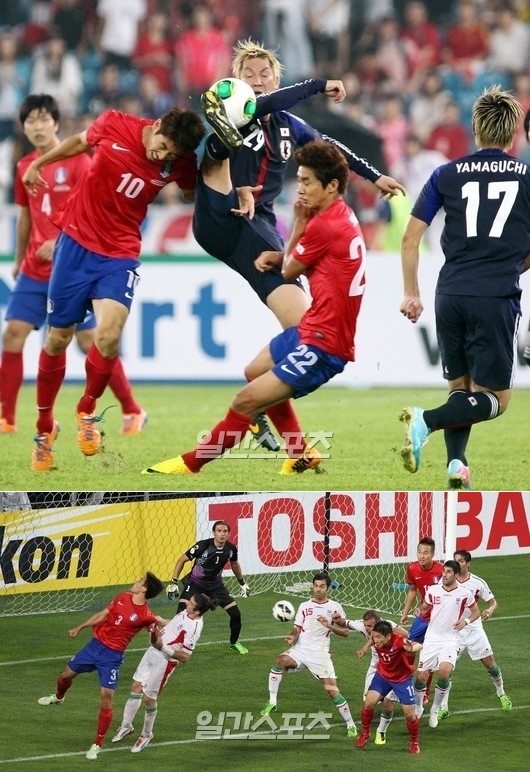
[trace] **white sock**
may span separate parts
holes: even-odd
[[[130,694],[129,698],[126,703],[124,709],[121,726],[126,726],[131,727],[135,716],[142,702],[142,694]]]
[[[444,696],[440,707],[448,711],[449,710],[448,705],[449,694],[451,690],[452,686],[452,679],[450,679],[449,684],[449,685]]]
[[[381,713],[379,724],[377,731],[380,733],[386,733],[387,730],[393,718],[393,715],[390,715],[390,717],[386,717],[382,714]]]
[[[280,684],[283,676],[283,672],[272,669],[269,673],[269,702],[274,705],[277,705],[277,697]]]
[[[146,707],[144,717],[144,722],[141,734],[145,737],[151,736],[153,732],[153,726],[156,718],[157,712],[157,705],[150,707]]]

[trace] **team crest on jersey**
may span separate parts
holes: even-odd
[[[67,179],[67,167],[58,167],[55,171],[54,178],[55,176],[55,183],[59,185],[63,185]]]
[[[134,612],[130,615],[130,617],[129,618],[131,622],[137,621],[138,619],[138,614]]]
[[[292,145],[290,140],[285,139],[280,141],[280,151],[281,155],[284,160],[288,160],[290,158],[292,151]]]

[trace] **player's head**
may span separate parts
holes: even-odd
[[[263,93],[268,93],[277,89],[280,83],[282,67],[275,53],[265,47],[260,43],[248,39],[238,42],[234,48],[234,56],[232,64],[232,71],[234,76],[248,83],[253,89],[256,94]]]
[[[446,560],[443,567],[442,584],[445,586],[451,586],[455,584],[456,578],[461,572],[460,563],[455,560]]]
[[[329,589],[331,585],[331,579],[328,573],[323,571],[314,575],[312,580],[313,594],[316,600],[325,600],[327,597]]]
[[[471,553],[466,550],[456,550],[453,556],[455,561],[459,563],[461,572],[467,573],[468,567],[471,561]]]
[[[392,635],[392,625],[388,621],[384,620],[379,620],[374,626],[372,632],[372,637],[376,646],[384,646],[388,642]]]
[[[362,619],[364,624],[365,630],[369,633],[373,632],[374,627],[381,619],[380,615],[373,609],[368,609],[363,615]]]
[[[193,111],[177,107],[153,123],[152,130],[145,143],[146,155],[149,160],[157,162],[164,161],[175,161],[178,157],[195,150],[198,146],[206,132],[204,125],[199,115]]]
[[[152,573],[148,571],[145,576],[143,580],[143,584],[145,588],[145,598],[147,599],[154,598],[162,592],[163,588],[163,584],[161,580]]]
[[[418,562],[423,566],[430,566],[433,560],[435,551],[435,541],[430,537],[424,537],[420,539],[417,548],[417,554]]]
[[[322,211],[341,195],[345,192],[350,173],[348,165],[342,153],[333,145],[322,140],[314,140],[304,145],[296,150],[293,157],[298,165],[297,178],[297,191],[300,201],[311,209],[317,211]]]
[[[58,104],[52,96],[47,94],[30,94],[24,99],[19,108],[19,118],[26,136],[33,146],[44,152],[57,142],[57,134],[59,127],[59,120],[60,116]]]
[[[195,616],[202,616],[209,610],[214,610],[217,606],[215,601],[203,593],[195,593],[187,602],[187,611]]]
[[[516,98],[496,85],[484,90],[479,98],[474,103],[472,113],[472,128],[476,143],[478,148],[496,148],[507,150],[511,147],[518,131],[523,113],[522,106]]]
[[[227,521],[222,520],[218,520],[213,523],[212,532],[214,540],[217,546],[220,546],[225,543],[228,539],[230,532],[230,526]]]

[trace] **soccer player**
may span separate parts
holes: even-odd
[[[97,670],[100,684],[100,707],[96,737],[85,757],[90,760],[96,760],[112,720],[113,712],[113,697],[118,684],[119,672],[124,659],[124,651],[135,635],[143,629],[148,629],[157,623],[165,624],[169,621],[153,614],[146,601],[159,595],[163,588],[162,582],[148,571],[145,576],[137,580],[128,591],[120,593],[103,609],[69,631],[70,638],[75,638],[82,629],[93,627],[93,637],[87,645],[73,656],[58,678],[56,693],[38,699],[39,704],[45,706],[63,703],[67,692],[75,678],[80,674]]]
[[[185,602],[185,609],[177,613],[162,630],[160,634],[155,629],[151,633],[151,644],[140,661],[133,676],[129,699],[125,705],[121,724],[112,740],[115,744],[134,732],[132,723],[143,701],[145,708],[144,721],[141,734],[130,750],[134,753],[141,752],[153,738],[153,728],[158,709],[157,698],[176,666],[187,662],[192,654],[199,640],[203,626],[203,614],[210,609],[215,608],[215,604],[208,596],[198,592]]]
[[[412,677],[414,668],[409,655],[421,649],[421,643],[410,641],[393,629],[389,621],[379,620],[374,626],[371,634],[374,648],[378,656],[377,668],[365,697],[361,713],[362,730],[355,743],[358,748],[365,747],[370,737],[370,726],[373,719],[374,709],[378,702],[393,691],[402,706],[409,735],[409,752],[415,754],[420,753],[419,738],[419,719],[415,713],[415,701]],[[376,740],[376,744],[386,744]]]
[[[435,542],[431,537],[424,537],[418,542],[417,553],[418,560],[411,562],[407,568],[406,578],[408,589],[404,607],[400,620],[401,624],[407,624],[408,616],[413,606],[418,601],[418,592],[420,602],[414,610],[414,619],[408,635],[409,640],[423,643],[429,620],[428,613],[422,613],[422,606],[427,588],[432,585],[440,582],[443,574],[443,563],[434,560]],[[432,675],[429,675],[424,695],[425,704],[429,699],[429,693]]]
[[[424,711],[424,696],[429,672],[438,673],[433,702],[429,717],[429,727],[434,728],[439,724],[438,712],[450,682],[451,675],[456,663],[460,647],[459,631],[479,618],[480,612],[471,591],[462,586],[457,580],[461,565],[456,560],[449,560],[444,563],[441,583],[433,585],[427,589],[421,611],[430,615],[416,674],[415,691],[416,715],[420,718]]]
[[[38,421],[31,466],[39,472],[53,467],[53,444],[57,436],[58,427],[53,414],[54,404],[65,374],[65,350],[72,337],[76,323],[82,321],[88,308],[93,307],[97,325],[95,339],[86,357],[86,379],[85,392],[77,404],[78,444],[84,455],[95,455],[101,446],[101,434],[95,425],[102,418],[95,414],[96,401],[101,396],[113,373],[118,356],[121,333],[128,316],[137,283],[141,238],[140,229],[149,205],[163,186],[175,181],[186,199],[193,199],[197,173],[195,149],[205,133],[201,117],[192,111],[175,108],[162,117],[152,120],[111,110],[103,113],[84,131],[68,138],[32,162],[22,177],[31,195],[37,195],[37,186],[48,186],[40,170],[47,165],[83,153],[91,147],[98,149],[88,171],[78,182],[60,213],[52,219],[62,231],[55,246],[53,267],[49,288],[48,330],[39,361],[37,384]]]
[[[269,407],[277,407],[269,415],[285,441],[288,458],[283,462],[282,473],[299,473],[318,466],[321,454],[306,443],[289,400],[307,395],[342,371],[348,362],[354,359],[354,338],[365,285],[365,245],[357,217],[342,198],[349,176],[349,169],[342,153],[333,145],[322,140],[316,140],[296,150],[294,157],[299,166],[297,175],[299,200],[294,205],[295,221],[286,252],[263,252],[256,260],[257,270],[265,272],[280,264],[283,278],[294,279],[305,273],[310,286],[312,303],[298,325],[285,330],[272,340],[246,368],[247,384],[235,397],[227,414],[195,449],[146,469],[144,473],[182,474],[199,472],[204,465],[241,441],[254,417]]]
[[[321,682],[338,711],[346,723],[348,737],[352,738],[357,736],[357,731],[348,703],[339,691],[337,684],[335,671],[330,652],[330,632],[342,637],[347,637],[350,630],[333,622],[333,614],[344,619],[345,615],[341,605],[328,597],[331,580],[326,571],[313,575],[313,598],[300,604],[295,617],[293,630],[284,640],[290,647],[277,657],[269,673],[269,700],[261,711],[262,717],[277,711],[277,695],[283,675],[282,671],[295,673],[306,669]]]
[[[402,240],[402,260],[404,296],[400,306],[401,313],[413,323],[417,322],[423,310],[418,281],[419,243],[434,216],[442,206],[445,211],[445,225],[441,240],[445,261],[438,278],[435,300],[436,328],[444,375],[448,382],[449,396],[444,404],[429,410],[418,407],[405,407],[400,417],[406,427],[402,456],[405,468],[414,474],[419,468],[422,448],[432,431],[444,429],[447,458],[448,488],[469,489],[471,485],[466,449],[472,426],[476,423],[496,418],[506,410],[511,397],[515,365],[516,342],[521,313],[519,276],[530,266],[530,173],[527,163],[507,155],[519,128],[522,111],[520,103],[510,94],[495,86],[484,91],[473,105],[472,127],[478,152],[439,167],[428,180],[414,206]]]
[[[222,574],[224,566],[228,562],[241,588],[242,597],[250,596],[250,588],[246,582],[238,558],[238,550],[236,545],[229,541],[230,526],[225,520],[218,520],[213,523],[211,538],[198,541],[179,557],[174,568],[172,581],[166,589],[169,600],[175,600],[179,593],[179,580],[184,586],[179,599],[179,611],[186,609],[188,600],[198,593],[204,593],[228,614],[230,630],[230,649],[244,655],[249,651],[239,641],[242,624],[240,611],[236,602],[224,584]],[[191,571],[181,580],[180,575],[187,561],[194,561]]]
[[[363,696],[365,697],[370,687],[373,678],[377,670],[379,656],[374,645],[373,630],[376,623],[383,620],[375,609],[369,609],[363,614],[362,619],[350,620],[345,618],[333,617],[333,621],[340,626],[344,626],[351,630],[358,632],[364,637],[365,643],[356,652],[358,657],[362,657],[371,649],[371,660],[366,673]],[[390,691],[384,698],[380,719],[375,739],[375,745],[386,745],[386,733],[393,718],[394,704],[398,699],[394,692]],[[391,625],[392,631],[401,635],[406,638],[408,634],[407,630],[399,626],[391,620],[386,620]]]
[[[457,576],[457,581],[472,592],[477,602],[481,599],[487,603],[487,607],[475,621],[467,626],[459,632],[460,644],[459,658],[466,649],[472,661],[480,660],[486,669],[494,685],[503,710],[509,712],[512,708],[511,698],[505,693],[502,673],[496,662],[492,648],[482,624],[482,620],[488,620],[498,608],[498,604],[487,583],[481,578],[473,574],[469,570],[472,555],[466,550],[459,550],[454,553],[454,560],[460,564],[460,572]],[[452,682],[448,688],[438,713],[438,719],[446,718],[449,714],[448,700]]]
[[[18,160],[15,181],[15,202],[18,206],[16,254],[12,273],[16,283],[10,295],[5,316],[6,324],[2,334],[2,355],[0,367],[0,434],[16,433],[16,407],[18,395],[23,381],[23,351],[26,340],[32,330],[41,328],[46,320],[46,305],[53,250],[59,231],[50,219],[68,197],[77,181],[88,169],[91,159],[85,154],[54,162],[42,172],[48,188],[38,188],[36,196],[29,196],[22,180],[25,171],[33,160],[59,145],[58,135],[60,115],[56,100],[48,94],[31,94],[24,99],[19,110],[19,117],[25,136],[36,149]],[[122,434],[138,434],[143,428],[148,416],[135,401],[121,361],[118,357],[109,385],[120,402],[123,415]],[[78,344],[83,352],[87,353],[94,339],[95,316],[91,313],[74,329]]]
[[[273,312],[283,329],[297,325],[308,308],[309,301],[297,276],[286,276],[276,264],[263,273],[254,262],[264,250],[283,251],[283,241],[278,231],[273,205],[281,192],[289,161],[295,149],[322,136],[318,131],[286,110],[305,98],[324,93],[338,103],[344,99],[345,91],[341,80],[310,79],[278,91],[281,77],[281,64],[274,52],[251,40],[237,42],[232,67],[233,75],[249,84],[257,96],[257,108],[252,121],[238,131],[228,126],[222,103],[211,90],[203,94],[203,107],[206,117],[217,133],[208,136],[200,169],[193,225],[195,239],[206,251],[242,276],[265,305]],[[394,195],[405,190],[393,178],[382,174],[365,160],[332,138],[324,137],[344,154],[350,170],[374,183],[383,195]],[[236,201],[236,188],[244,185],[253,185],[255,209],[253,218],[233,216],[232,211]],[[252,435],[265,447],[275,451],[280,448],[264,417],[259,416],[251,424]],[[279,407],[269,411],[269,417],[274,422],[271,412],[284,409]]]

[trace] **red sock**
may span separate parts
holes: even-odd
[[[374,708],[367,708],[363,707],[361,710],[361,720],[362,728],[369,730],[373,719],[374,712]]]
[[[60,676],[58,679],[57,684],[56,696],[59,700],[63,698],[65,694],[72,685],[72,679],[64,679]]]
[[[182,455],[184,462],[190,471],[197,472],[207,463],[219,457],[223,452],[239,443],[247,431],[251,422],[250,418],[230,408],[224,419],[217,424],[200,444],[194,450]]]
[[[419,734],[419,730],[420,722],[417,716],[413,719],[406,719],[406,724],[410,739],[413,740],[418,740]]]
[[[0,393],[2,408],[1,416],[6,419],[7,423],[13,425],[17,422],[15,416],[17,399],[23,380],[23,352],[8,352],[4,351],[2,354],[2,360],[0,368]]]
[[[77,406],[76,411],[79,413],[86,413],[90,414],[94,412],[97,400],[103,393],[109,382],[116,364],[118,357],[110,358],[105,358],[93,342],[88,352],[85,360],[86,382],[85,391]]]
[[[104,738],[109,728],[112,721],[113,715],[113,708],[112,707],[108,708],[101,708],[99,714],[98,721],[97,736],[94,741],[96,745],[103,746]]]
[[[279,433],[284,439],[287,453],[289,457],[295,458],[301,455],[306,448],[307,444],[303,436],[302,430],[290,399],[285,401],[271,407],[265,411]]]
[[[39,434],[52,432],[53,427],[53,409],[56,398],[62,384],[66,370],[66,353],[64,352],[56,356],[51,356],[44,349],[40,351],[37,380],[37,407],[38,411],[37,430]]]
[[[110,388],[120,403],[123,414],[141,414],[141,408],[135,400],[132,393],[131,386],[125,374],[122,361],[119,357],[115,362],[115,366],[108,384]]]

